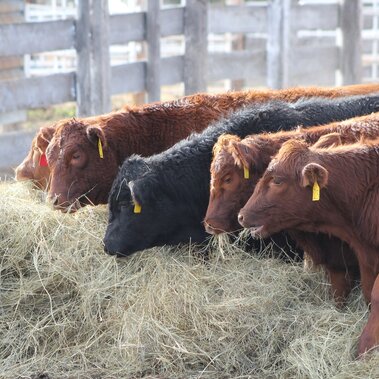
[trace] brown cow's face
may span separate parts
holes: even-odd
[[[321,190],[327,185],[328,175],[326,169],[316,163],[307,163],[309,151],[304,143],[299,141],[289,141],[283,145],[277,156],[269,166],[262,178],[258,183],[252,196],[239,213],[239,221],[244,227],[251,228],[253,234],[265,238],[275,233],[289,229],[296,229],[301,223],[302,227],[308,224],[312,224],[316,210],[319,205],[319,201],[312,201],[312,188],[316,180]]]
[[[244,169],[236,165],[234,158],[230,153],[224,150],[219,153],[215,158],[212,164],[211,173],[211,184],[209,204],[204,222],[205,227],[208,233],[213,234],[219,234],[225,232],[232,232],[241,229],[237,217],[239,211],[252,193],[253,189],[253,179],[250,174],[248,179],[244,179]],[[251,171],[249,167],[249,175]]]
[[[41,128],[33,140],[31,146],[31,148],[28,154],[21,164],[15,169],[16,179],[17,181],[32,180],[35,186],[43,190],[48,190],[50,171],[46,161],[46,149],[53,136],[55,129],[53,126]]]
[[[255,186],[267,165],[270,158],[270,154],[263,154],[265,149],[254,143],[253,138],[248,142],[242,141],[236,136],[226,136],[220,137],[218,143],[223,145],[218,149],[216,146],[216,153],[212,162],[211,169],[211,180],[210,199],[204,223],[207,232],[211,234],[219,234],[225,232],[232,232],[241,229],[241,225],[238,222],[238,213],[254,191]]]
[[[117,173],[118,167],[115,153],[108,144],[103,130],[99,127],[95,125],[89,125],[75,119],[66,123],[58,129],[47,150],[47,155],[49,166],[51,170],[51,181],[49,193],[49,198],[53,203],[54,207],[63,211],[74,211],[86,204],[97,204],[106,203],[113,180]]]

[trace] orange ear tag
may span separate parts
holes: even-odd
[[[100,158],[102,159],[104,158],[103,154],[103,150],[102,145],[100,138],[98,140],[98,149]]]
[[[312,193],[312,201],[319,201],[320,199],[320,188],[317,182],[318,181],[315,181],[313,186]]]
[[[139,214],[137,213],[141,213],[141,209],[142,209],[140,204],[136,203],[134,205],[134,213]]]
[[[250,175],[249,176],[249,171],[248,167],[244,166],[244,179],[249,179]]]

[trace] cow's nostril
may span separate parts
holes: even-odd
[[[239,214],[238,217],[238,221],[242,226],[242,224],[244,220],[244,218],[242,214]]]

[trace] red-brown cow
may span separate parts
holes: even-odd
[[[283,230],[292,229],[333,235],[345,241],[353,248],[359,262],[362,290],[366,301],[371,303],[371,314],[360,338],[358,352],[359,356],[379,343],[379,221],[377,216],[379,208],[379,140],[327,149],[310,148],[303,141],[291,140],[284,144],[258,183],[252,196],[239,213],[239,221],[245,227],[253,228],[251,233],[265,237]]]
[[[55,131],[55,126],[46,126],[41,128],[33,139],[30,150],[28,154],[20,165],[15,169],[16,179],[17,181],[32,180],[35,186],[45,191],[48,188],[50,172],[46,159],[46,155],[45,155],[47,147]]]
[[[60,126],[70,122],[70,119],[63,119],[52,125],[41,127],[32,141],[30,150],[29,150],[28,154],[20,165],[15,169],[16,179],[18,181],[24,181],[31,180],[36,187],[46,191],[49,187],[50,171],[47,163],[46,154],[47,147],[51,140],[56,129]],[[89,125],[98,122],[98,117],[89,117],[84,120]]]
[[[357,142],[363,137],[369,139],[379,138],[379,112],[369,115],[348,120],[310,128],[279,132],[274,134],[268,133],[249,136],[242,140],[238,137],[233,135],[221,135],[213,149],[214,156],[211,166],[210,200],[205,218],[205,225],[208,232],[212,234],[235,231],[241,228],[238,222],[237,216],[239,211],[251,195],[258,180],[263,174],[271,160],[285,141],[296,138],[316,147],[332,147],[337,145]]]
[[[64,210],[74,210],[87,203],[95,204],[106,203],[111,184],[117,172],[118,167],[128,155],[135,153],[146,156],[160,152],[195,131],[201,131],[211,122],[216,120],[242,105],[276,99],[295,101],[302,97],[322,96],[327,97],[335,97],[379,91],[379,85],[360,85],[337,88],[295,88],[283,90],[236,92],[217,95],[200,94],[186,97],[172,102],[158,103],[98,117],[96,125],[88,125],[85,120],[72,121],[58,128],[49,146],[47,153],[51,174],[49,197],[54,200],[55,207]]]
[[[272,157],[286,140],[293,138],[301,139],[310,144],[316,142],[317,147],[330,146],[355,142],[362,137],[371,138],[379,137],[379,113],[350,120],[302,130],[250,136],[241,141],[237,136],[222,135],[214,148],[215,155],[211,167],[211,188],[209,205],[204,223],[207,231],[212,234],[235,231],[240,228],[237,217],[239,211],[251,195],[258,180],[262,176]],[[323,234],[315,235],[309,233],[290,231],[290,235],[304,251],[306,251],[316,265],[321,265],[326,269],[332,285],[332,292],[337,302],[342,302],[350,292],[353,285],[358,276],[357,263],[353,252],[346,244],[334,237],[329,237]]]

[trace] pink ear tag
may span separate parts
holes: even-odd
[[[43,153],[40,158],[39,163],[40,166],[43,167],[47,167],[48,165],[47,158],[46,160],[46,155],[47,154]]]

